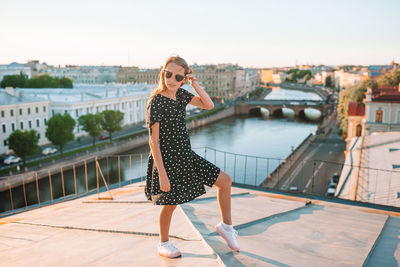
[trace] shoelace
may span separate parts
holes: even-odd
[[[175,251],[179,251],[178,250],[170,241],[169,244],[168,242],[166,246],[171,250],[175,252]]]
[[[231,229],[233,230],[232,233],[234,236],[235,237],[239,236],[238,235],[238,233],[235,229]]]

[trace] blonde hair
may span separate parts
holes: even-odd
[[[165,73],[164,71],[169,63],[174,63],[184,68],[184,75],[188,74],[190,70],[189,66],[185,60],[177,55],[176,56],[172,56],[167,59],[165,63],[162,67],[159,74],[159,80],[157,88],[151,93],[146,105],[146,124],[148,124],[149,120],[149,107],[152,100],[156,95],[167,90],[167,85],[166,87],[164,76],[165,78]],[[183,81],[182,84],[183,86]]]

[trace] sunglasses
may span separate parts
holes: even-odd
[[[185,77],[185,76],[178,74],[176,74],[175,77],[175,79],[177,82],[181,82]],[[165,77],[169,79],[170,78],[172,77],[173,73],[169,71],[165,70],[162,71],[166,73]]]

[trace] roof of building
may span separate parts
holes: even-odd
[[[364,116],[365,114],[365,106],[361,105],[360,105],[356,102],[349,102],[348,107],[348,116]]]
[[[27,103],[48,102],[45,99],[29,95],[24,94],[20,95],[19,91],[14,91],[14,95],[10,95],[10,94],[5,92],[5,90],[0,90],[0,106],[3,105],[9,105]]]
[[[400,102],[400,93],[399,86],[382,86],[375,89],[372,92],[372,101],[377,102]]]
[[[113,84],[74,84],[74,88],[69,89],[55,88],[28,88],[18,89],[16,90],[24,92],[24,95],[29,95],[37,98],[50,100],[52,102],[59,102],[76,103],[86,101],[93,101],[110,98],[108,99],[127,96],[136,96],[149,95],[151,89],[155,86],[143,83],[139,84]]]
[[[354,137],[351,141],[339,182],[336,193],[339,198],[351,199],[366,202],[391,206],[400,207],[400,199],[398,195],[400,192],[400,169],[397,167],[400,166],[400,132],[374,132],[373,134],[362,137]],[[357,166],[369,166],[361,169]]]
[[[11,266],[31,265],[56,266],[60,265],[145,266],[333,266],[396,266],[400,260],[400,249],[398,237],[400,233],[400,213],[352,205],[347,205],[327,200],[311,200],[291,195],[284,195],[236,187],[232,187],[232,214],[233,226],[238,232],[238,239],[241,249],[239,253],[233,252],[227,247],[224,241],[215,231],[214,226],[221,220],[216,188],[207,189],[207,193],[192,201],[178,206],[173,215],[170,233],[170,239],[182,253],[182,258],[170,259],[157,256],[157,244],[159,240],[158,218],[161,206],[155,206],[145,199],[143,188],[145,183],[135,183],[111,190],[113,200],[98,200],[97,194],[35,209],[0,219],[0,256],[4,265]],[[102,192],[99,197],[108,197],[107,192]]]

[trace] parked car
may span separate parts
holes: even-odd
[[[11,155],[9,156],[4,159],[4,163],[8,165],[15,163],[21,162],[23,160],[20,157]]]
[[[332,176],[331,181],[332,181],[336,184],[338,184],[339,179],[340,177],[338,173],[334,173]]]
[[[291,186],[289,189],[289,191],[294,192],[298,191],[298,187],[296,186]]]
[[[110,138],[110,136],[108,135],[102,135],[98,138],[101,140],[105,140]]]
[[[329,196],[334,196],[334,195],[336,191],[336,185],[331,185],[328,187],[327,194]]]
[[[42,152],[43,155],[47,155],[52,154],[57,152],[57,149],[55,148],[49,147],[47,147],[43,149]]]

